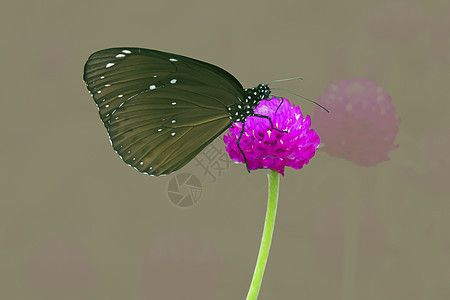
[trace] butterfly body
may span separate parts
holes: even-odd
[[[153,175],[166,175],[183,167],[211,142],[235,122],[245,122],[246,118],[254,115],[254,110],[261,100],[269,97],[270,91],[268,85],[262,84],[250,89],[244,89],[237,79],[225,70],[211,64],[183,56],[156,50],[129,47],[100,50],[91,55],[85,65],[84,72],[84,80],[88,89],[97,105],[101,119],[108,132],[112,146],[125,162],[143,173]]]

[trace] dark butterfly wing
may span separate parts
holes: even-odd
[[[220,68],[210,64],[182,56],[159,51],[136,48],[114,48],[99,51],[90,56],[85,66],[84,79],[89,90],[98,106],[100,116],[109,134],[112,145],[125,162],[142,172],[154,175],[167,174],[177,170],[186,164],[208,144],[230,126],[232,122],[228,113],[228,107],[241,101],[244,97],[243,87],[231,74]]]
[[[112,112],[128,99],[148,90],[170,85],[170,80],[176,77],[175,75],[189,77],[190,82],[196,89],[200,84],[204,88],[210,88],[202,93],[217,93],[215,97],[227,105],[236,102],[236,97],[242,96],[242,86],[231,74],[216,66],[187,57],[155,50],[136,48],[112,48],[99,51],[91,55],[85,65],[84,72],[84,80],[99,109],[100,116],[106,127]],[[235,97],[229,98],[230,93]]]

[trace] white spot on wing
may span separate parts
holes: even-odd
[[[98,94],[102,93],[101,92],[101,90],[97,91]]]
[[[169,60],[174,62],[178,61],[178,60],[174,58],[170,58]]]
[[[173,136],[177,133],[174,132],[172,132],[171,135]]]
[[[117,96],[119,97],[117,98],[120,98],[124,96],[121,94]]]
[[[115,65],[115,63],[108,63],[107,65],[106,63],[106,68],[107,68],[111,67]]]
[[[172,105],[176,105],[176,102],[172,102]]]
[[[149,88],[151,90],[156,89],[156,86],[154,85],[150,85]]]
[[[175,123],[176,121],[177,120],[172,120],[171,123]]]
[[[171,79],[170,82],[172,84],[174,84],[178,81],[175,79]]]
[[[114,57],[118,58],[125,57],[125,54],[118,54]]]
[[[132,52],[129,50],[122,50],[122,52],[126,54],[130,54]]]

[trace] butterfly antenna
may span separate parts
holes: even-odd
[[[282,79],[274,80],[268,83],[267,85],[270,85],[271,83],[280,82],[292,80],[303,80],[303,77],[294,77],[292,78]]]
[[[302,98],[317,105],[323,109],[327,112],[329,113],[329,110],[327,109],[323,106],[317,102],[313,100],[301,95],[289,90],[282,88],[272,88],[270,89],[277,90],[281,90],[285,91]]]

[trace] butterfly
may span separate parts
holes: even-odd
[[[254,110],[262,99],[268,99],[271,93],[269,86],[262,83],[252,88],[244,88],[234,76],[221,68],[206,62],[168,52],[139,48],[127,47],[101,50],[90,55],[84,67],[84,81],[97,106],[102,121],[107,130],[113,148],[126,163],[143,173],[156,176],[169,174],[180,169],[190,161],[211,142],[236,122],[241,122],[245,125],[246,117],[255,116],[267,119],[272,123],[269,117],[255,114]],[[242,125],[241,137],[245,129]]]

